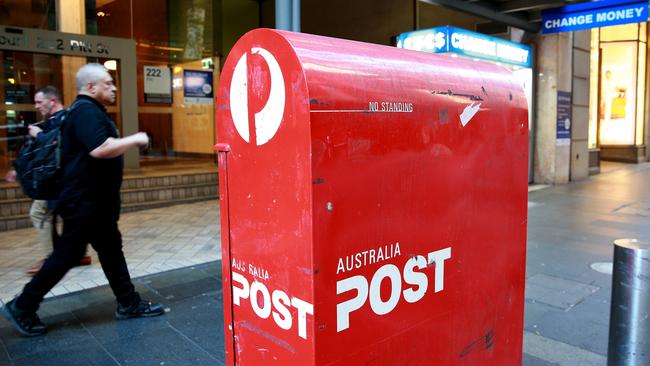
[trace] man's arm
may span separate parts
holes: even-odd
[[[103,159],[113,158],[121,155],[132,147],[148,145],[149,139],[147,134],[143,132],[138,132],[138,133],[122,138],[117,138],[109,137],[101,145],[90,152],[90,156],[94,158]]]

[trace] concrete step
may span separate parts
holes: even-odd
[[[122,207],[122,212],[128,212],[146,209],[218,198],[218,179],[216,171],[208,173],[195,173],[148,176],[128,176],[124,179],[121,191]],[[19,186],[7,185],[0,187],[0,231],[12,230],[31,226],[29,215],[32,200],[24,195]]]
[[[0,217],[0,232],[19,229],[32,227],[32,223],[30,218],[28,214],[26,215],[16,215],[12,216]]]
[[[4,217],[17,216],[28,214],[32,204],[32,200],[23,196],[23,197],[15,199],[0,200],[0,218]]]
[[[28,198],[23,193],[21,187],[16,184],[3,183],[3,186],[0,186],[0,203],[6,200],[10,200],[24,198]]]
[[[193,173],[168,175],[150,176],[126,176],[123,181],[122,190],[156,187],[162,187],[177,186],[193,184],[216,183],[218,182],[217,172],[212,172],[210,173]]]
[[[121,212],[124,213],[156,208],[172,206],[173,205],[190,203],[212,199],[216,199],[216,197],[202,198],[204,197],[191,197],[193,198],[175,199],[171,200],[151,201],[143,203],[133,204],[122,204]]]
[[[131,189],[122,189],[121,194],[122,205],[128,204],[131,205],[141,203],[168,201],[173,202],[177,200],[196,198],[203,199],[210,199],[217,198],[218,192],[218,187],[216,182],[207,182],[206,183],[184,184]]]

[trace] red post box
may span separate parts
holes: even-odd
[[[258,28],[244,35],[234,46],[223,67],[217,99],[217,117],[221,211],[226,352],[228,365],[521,365],[522,348],[527,210],[527,113],[524,93],[506,70],[496,65],[358,42]]]

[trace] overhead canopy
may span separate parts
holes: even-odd
[[[586,2],[585,0],[506,0],[419,0],[422,2],[441,6],[482,18],[495,23],[511,26],[517,28],[533,33],[538,33],[541,28],[541,11],[545,9],[556,8],[571,4]]]

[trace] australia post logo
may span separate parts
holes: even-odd
[[[358,328],[362,321],[374,320],[376,316],[387,315],[399,307],[407,307],[424,299],[427,295],[432,296],[444,290],[445,278],[445,263],[452,258],[452,246],[410,256],[403,266],[397,267],[402,251],[399,241],[360,251],[338,258],[336,276],[345,277],[336,281],[336,333],[342,332],[352,328]],[[263,266],[237,258],[231,258],[232,299],[234,306],[252,308],[254,314],[259,318],[273,320],[278,327],[286,331],[297,331],[299,337],[306,340],[308,336],[308,320],[312,323],[315,312],[314,304],[304,299],[299,298],[286,291],[287,286],[270,283],[269,279],[275,275]],[[368,273],[368,267],[381,264],[373,273]],[[325,298],[334,295],[325,293]]]
[[[259,47],[252,47],[249,52],[244,53],[239,59],[234,69],[230,86],[230,109],[233,122],[238,133],[246,142],[255,144],[259,146],[269,142],[275,135],[281,125],[284,113],[286,96],[284,76],[276,58],[266,49]],[[251,96],[256,96],[255,100],[249,100]]]

